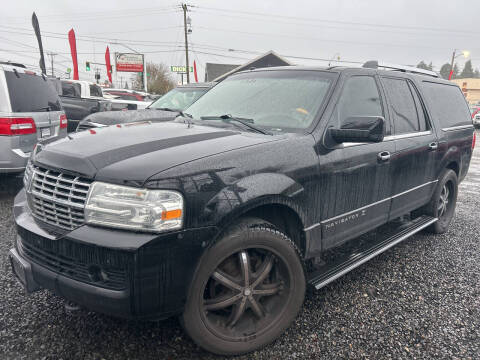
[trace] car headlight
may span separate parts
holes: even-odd
[[[28,191],[30,186],[33,175],[33,167],[30,159],[29,159],[26,166],[23,179],[24,188]]]
[[[131,230],[139,231],[158,232],[177,229],[181,228],[183,223],[183,198],[181,194],[175,191],[142,189],[99,182],[94,182],[90,189],[85,207],[85,217],[86,223]]]

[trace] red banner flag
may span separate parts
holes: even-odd
[[[196,82],[198,83],[197,70],[196,63],[194,60],[194,77]]]
[[[73,65],[73,80],[79,80],[78,67],[77,55],[75,34],[73,28],[68,32],[68,37],[70,45],[72,59]]]
[[[111,84],[112,82],[112,70],[111,66],[110,57],[109,47],[107,46],[105,54],[105,60],[107,71],[108,78],[110,82]]]

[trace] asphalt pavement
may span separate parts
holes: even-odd
[[[460,188],[456,215],[447,233],[442,235],[418,234],[380,255],[319,291],[311,291],[298,318],[285,334],[268,347],[239,359],[323,359],[354,358],[387,359],[480,359],[480,143],[473,158],[468,176]],[[44,290],[27,296],[10,271],[7,252],[13,246],[15,231],[11,210],[14,196],[21,187],[21,178],[0,175],[0,359],[220,359],[201,350],[185,335],[176,319],[159,322],[137,322],[118,319],[84,310],[65,312],[63,300]]]

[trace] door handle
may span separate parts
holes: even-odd
[[[390,152],[386,151],[381,151],[377,156],[378,160],[382,162],[388,161],[389,160],[391,156]]]
[[[438,144],[437,142],[433,142],[429,144],[429,149],[432,150],[436,150],[438,148]]]

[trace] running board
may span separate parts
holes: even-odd
[[[369,239],[367,246],[364,245],[357,248],[345,259],[340,261],[336,261],[332,264],[326,263],[319,269],[311,273],[309,277],[308,283],[319,289],[354,269],[364,263],[425,228],[436,222],[439,219],[427,216],[420,216],[395,228],[393,233],[388,234],[382,238],[382,231],[377,231],[381,235],[375,235],[373,243]],[[349,241],[353,243],[363,241],[354,240]],[[375,238],[380,236],[380,239]]]

